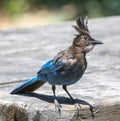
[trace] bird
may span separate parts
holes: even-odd
[[[87,67],[87,65],[86,54],[92,50],[96,45],[102,44],[104,43],[100,41],[95,39],[92,37],[88,28],[88,18],[86,17],[78,17],[76,20],[76,25],[72,25],[72,26],[77,32],[77,33],[73,39],[73,41],[71,45],[68,48],[57,53],[56,56],[46,62],[43,65],[34,77],[26,81],[19,85],[9,93],[14,94],[24,94],[33,92],[42,86],[47,82],[52,86],[53,95],[54,99],[54,105],[58,107],[59,111],[61,106],[59,103],[56,97],[56,91],[55,93],[56,87],[56,85],[62,85],[62,87],[68,95],[74,104],[75,102],[75,100],[71,95],[67,89],[67,86],[74,84],[80,80],[84,73]]]

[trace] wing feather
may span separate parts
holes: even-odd
[[[54,62],[54,60],[49,60],[51,61],[47,61],[41,68],[38,72],[37,74],[45,74],[57,71],[64,67],[66,64],[66,63],[61,61],[61,62],[56,61],[58,62]]]

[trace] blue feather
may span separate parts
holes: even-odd
[[[32,88],[30,89],[34,88],[31,86],[38,82],[45,80],[46,80],[44,76],[42,75],[38,75],[24,82],[18,86],[12,91],[11,90],[11,94],[19,92],[23,90],[25,90],[25,88]]]
[[[64,67],[66,63],[64,62],[65,63],[59,62],[61,63],[56,63],[52,60],[48,61],[41,67],[41,68],[38,73],[39,74],[45,74],[57,71]]]

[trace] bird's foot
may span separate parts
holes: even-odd
[[[98,113],[99,109],[98,111],[98,106],[96,105],[87,104],[89,105],[89,110],[90,108],[91,115],[93,119],[95,118],[95,114]],[[77,115],[79,116],[81,108],[81,104],[77,102],[74,100],[74,105],[77,111]]]
[[[95,118],[95,114],[98,113],[99,110],[97,105],[90,105],[89,104],[91,113],[93,120]]]
[[[79,116],[81,108],[81,105],[78,103],[74,103],[74,105],[77,111],[77,116]]]
[[[54,99],[54,102],[55,108],[57,111],[60,116],[61,114],[61,109],[62,107],[59,103],[57,99]]]

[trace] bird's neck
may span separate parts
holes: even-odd
[[[72,55],[74,55],[72,56],[76,58],[78,62],[84,65],[85,65],[85,70],[87,66],[86,55],[86,53],[81,50],[83,49],[77,46],[73,45],[69,48],[71,52]]]
[[[70,48],[73,54],[76,55],[81,55],[82,57],[82,54],[85,58],[86,54],[81,47],[75,46],[73,43],[72,46]]]

